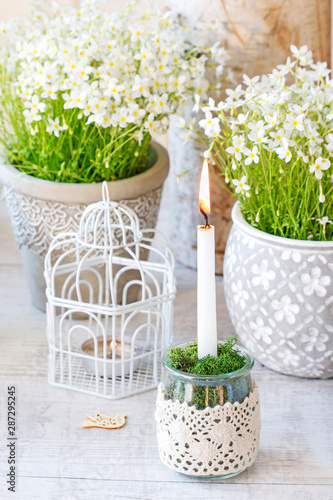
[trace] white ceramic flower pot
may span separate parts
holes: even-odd
[[[227,306],[232,322],[240,341],[258,360],[271,369],[287,374],[312,378],[333,378],[333,242],[323,242],[296,240],[270,235],[254,228],[246,222],[237,203],[234,207],[232,213],[233,226],[228,239],[224,264],[224,284]]]
[[[38,308],[44,310],[46,305],[44,271],[44,259],[50,243],[54,237],[60,233],[77,231],[81,215],[87,205],[102,200],[102,183],[86,184],[59,183],[43,180],[27,175],[20,179],[20,172],[12,166],[2,163],[0,173],[1,180],[6,183],[7,187],[14,186],[13,190],[6,196],[6,200],[16,240],[21,253],[22,261],[33,303]],[[169,161],[168,154],[164,147],[152,141],[151,145],[152,161],[152,166],[144,172],[130,178],[108,183],[110,198],[115,201],[122,201],[132,208],[138,215],[142,229],[155,227],[159,208],[163,184],[169,170]]]

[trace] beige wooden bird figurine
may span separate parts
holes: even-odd
[[[93,416],[87,415],[88,420],[81,423],[81,428],[90,428],[97,427],[95,428],[115,429],[122,428],[125,424],[127,415],[117,415],[114,417],[107,416],[95,411]]]

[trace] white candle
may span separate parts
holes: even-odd
[[[207,160],[205,160],[202,170],[200,185],[199,201],[200,211],[204,216],[206,221],[205,225],[197,227],[197,327],[198,349],[198,358],[200,359],[208,355],[208,354],[217,357],[217,332],[216,309],[215,261],[215,232],[214,227],[208,224],[208,216],[210,212],[209,177]]]

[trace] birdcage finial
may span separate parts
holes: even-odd
[[[110,201],[109,190],[108,191],[108,186],[106,181],[103,181],[102,186],[102,192],[103,202],[108,205]]]

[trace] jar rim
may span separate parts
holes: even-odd
[[[228,380],[236,377],[245,375],[253,368],[254,364],[254,359],[248,350],[243,347],[236,345],[237,348],[246,359],[244,366],[239,369],[232,372],[226,374],[214,375],[204,375],[194,374],[176,369],[169,364],[168,354],[170,348],[179,347],[183,347],[189,344],[191,342],[186,342],[179,344],[175,345],[168,348],[164,354],[162,360],[163,367],[168,371],[172,373],[175,373],[189,380],[199,380],[203,381],[205,380],[209,381],[216,380]],[[224,342],[218,341],[219,345]]]

